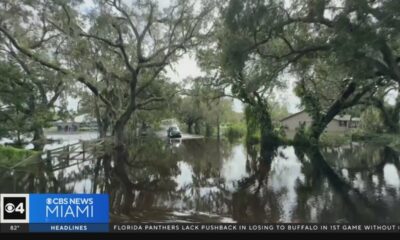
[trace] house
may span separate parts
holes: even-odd
[[[359,127],[360,119],[361,118],[353,117],[350,115],[337,115],[327,126],[325,129],[325,132],[338,133],[345,133]],[[304,124],[309,127],[312,121],[312,120],[308,113],[303,110],[299,112],[286,117],[280,120],[280,121],[284,128],[288,131],[295,131],[302,125],[300,124]]]
[[[67,132],[75,132],[81,130],[93,130],[97,129],[97,121],[92,117],[87,114],[83,114],[77,116],[71,120],[69,121],[64,121],[60,120],[54,123],[55,127],[56,126],[58,131]]]

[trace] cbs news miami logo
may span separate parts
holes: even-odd
[[[3,223],[109,223],[109,199],[107,194],[0,194],[1,202],[1,215],[0,222]]]
[[[0,221],[2,223],[29,223],[29,194],[1,194],[0,207],[1,216]]]

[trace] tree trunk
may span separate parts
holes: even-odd
[[[125,130],[128,120],[126,119],[121,119],[121,121],[117,121],[114,129],[115,137],[114,135],[115,143],[115,147],[114,158],[115,166],[114,168],[116,177],[120,180],[123,190],[125,196],[124,200],[123,211],[128,213],[131,209],[134,197],[133,192],[133,185],[128,176],[126,169],[125,162],[129,156],[127,148],[125,142],[125,135],[124,137]]]
[[[318,119],[313,119],[310,129],[310,133],[309,137],[312,144],[318,144],[320,136],[321,136],[327,126],[333,119],[333,118],[343,110],[343,107],[340,101],[336,101],[329,109],[325,115],[322,115],[322,117]]]
[[[126,168],[124,163],[122,162],[117,161],[115,164],[115,173],[122,184],[122,187],[124,195],[124,203],[122,207],[122,210],[126,213],[127,213],[131,210],[134,198],[134,194],[133,193],[134,187],[127,174],[125,168]]]
[[[385,106],[383,100],[377,100],[374,102],[376,107],[380,110],[383,121],[386,128],[389,133],[399,133],[400,131],[400,93],[399,96],[396,98],[396,102],[394,106]]]
[[[92,193],[97,193],[97,186],[98,178],[100,170],[102,160],[101,158],[97,158],[96,164],[94,170],[94,175],[92,189]],[[105,181],[108,181],[106,178]]]
[[[44,147],[45,143],[45,138],[43,130],[41,127],[38,127],[34,129],[34,136],[32,142],[33,140],[34,150],[37,151],[42,151]]]
[[[276,135],[273,130],[273,126],[271,116],[267,109],[263,106],[259,106],[257,110],[258,110],[258,115],[260,126],[260,137],[261,147],[260,152],[263,157],[265,156],[268,157],[280,143],[279,139]]]
[[[220,122],[219,115],[218,113],[217,120],[217,139],[219,143],[220,140]]]
[[[109,126],[109,121],[110,123],[108,116],[109,112],[109,108],[107,107],[106,111],[102,116],[97,102],[97,100],[96,98],[94,102],[95,108],[95,112],[98,129],[99,137],[102,138],[106,137]]]
[[[102,158],[103,166],[104,170],[105,182],[104,188],[105,186],[105,191],[109,191],[108,192],[112,190],[110,187],[111,177],[111,162],[112,158],[110,153],[106,153]]]
[[[206,137],[211,137],[212,135],[212,126],[211,125],[207,123],[206,126],[206,134],[205,132]]]
[[[197,121],[194,125],[194,130],[195,134],[200,134],[201,133],[200,129],[200,125]]]
[[[261,147],[260,151],[262,156],[268,156],[270,152],[274,152],[273,151],[280,143],[279,139],[274,133],[271,128],[269,128],[265,126],[261,126],[260,132],[261,130],[261,140],[260,138]]]
[[[398,133],[400,132],[399,121],[399,116],[400,112],[398,111],[394,111],[394,109],[391,110],[394,112],[386,114],[382,114],[382,119],[383,117],[384,124],[387,129],[388,132],[394,134],[394,133]]]
[[[322,134],[327,125],[321,120],[313,120],[313,121],[310,128],[310,136],[309,136],[311,141],[318,142],[320,137]]]
[[[400,129],[400,125],[399,127],[400,121],[400,93],[399,95],[396,99],[396,102],[394,106],[389,106],[385,105],[384,98],[373,98],[372,101],[373,106],[379,110],[384,126],[385,130],[390,133],[399,133]]]
[[[192,122],[188,122],[187,125],[187,130],[189,134],[192,134],[192,129],[193,123]]]
[[[17,148],[22,148],[23,144],[22,145],[21,134],[19,130],[17,130],[17,142],[15,144]]]
[[[101,138],[105,138],[107,135],[107,133],[109,126],[108,122],[106,120],[102,120],[104,121],[101,121],[101,123],[98,127],[99,137]]]

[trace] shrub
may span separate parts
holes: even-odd
[[[351,141],[351,137],[347,135],[339,134],[328,134],[324,133],[326,134],[322,134],[320,138],[320,144],[324,146],[330,146],[334,147],[335,146],[339,146],[350,143]]]
[[[19,163],[20,162],[30,157],[37,156],[39,155],[39,153],[34,151],[22,149],[19,149],[11,147],[4,147],[0,146],[0,166],[7,167],[12,167]]]
[[[260,138],[259,134],[257,135],[255,135],[247,136],[246,139],[247,144],[252,145],[254,145],[260,143]]]
[[[227,128],[224,133],[225,136],[229,139],[235,139],[240,138],[244,136],[246,132],[245,126],[241,124],[234,124],[227,127]]]

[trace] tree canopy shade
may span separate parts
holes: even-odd
[[[264,112],[263,116],[269,115],[267,99],[263,94],[282,84],[282,79],[289,74],[298,74],[296,93],[302,100],[302,104],[313,118],[311,136],[317,140],[325,127],[335,115],[355,105],[377,93],[377,89],[387,87],[391,81],[398,84],[399,74],[399,43],[398,39],[399,29],[397,16],[400,6],[399,1],[332,1],[326,0],[304,1],[244,1],[232,0],[222,11],[224,20],[220,31],[219,42],[223,49],[220,54],[221,65],[229,78],[224,79],[232,86],[232,91],[237,97],[246,100],[248,104],[261,106],[257,112]],[[270,122],[268,117],[264,117],[260,123]]]
[[[165,100],[165,97],[146,90],[156,81],[160,81],[160,75],[166,66],[173,62],[189,48],[194,47],[207,36],[207,29],[203,25],[204,18],[210,13],[211,9],[210,5],[202,5],[201,10],[195,13],[195,3],[188,1],[176,1],[163,10],[154,1],[134,1],[128,7],[123,1],[114,1],[97,1],[94,9],[85,14],[76,10],[76,6],[80,1],[53,2],[41,1],[24,1],[16,3],[4,3],[3,16],[8,16],[6,21],[2,21],[0,28],[4,38],[8,39],[14,48],[29,58],[49,68],[57,71],[86,86],[108,109],[113,119],[113,131],[117,137],[121,141],[124,128],[133,112],[140,109],[145,109],[157,102]],[[39,48],[53,39],[56,45],[49,48]],[[22,34],[28,30],[35,31],[35,34]],[[33,24],[22,25],[23,20]],[[51,54],[50,58],[44,54]],[[118,97],[116,101],[111,100]]]
[[[133,1],[128,5],[120,0],[105,0],[95,1],[95,8],[87,12],[77,10],[81,1],[55,1],[27,0],[15,2],[1,2],[0,23],[1,40],[10,42],[13,49],[27,58],[63,75],[73,82],[83,84],[105,107],[105,111],[110,119],[107,123],[111,125],[115,146],[114,158],[116,162],[115,168],[119,178],[126,186],[127,198],[126,202],[128,207],[132,199],[132,184],[127,177],[122,160],[126,159],[128,155],[124,140],[127,125],[131,117],[136,111],[151,108],[156,104],[165,100],[166,96],[161,95],[162,91],[155,91],[157,82],[163,81],[162,72],[171,63],[175,61],[189,49],[197,45],[207,37],[210,27],[203,24],[208,15],[212,13],[212,5],[205,1],[199,9],[195,9],[195,1],[172,1],[170,5],[163,9],[159,7],[156,1]]]
[[[1,123],[0,127],[2,135],[10,134],[12,132],[17,132],[17,138],[19,138],[19,144],[21,144],[20,133],[24,132],[29,128],[24,120],[24,116],[21,111],[25,106],[24,99],[26,99],[29,93],[29,89],[23,88],[22,79],[22,74],[18,70],[18,68],[2,63],[0,66],[0,93],[1,91],[0,100],[1,105],[0,114]],[[18,85],[18,81],[20,81],[21,85]]]
[[[35,150],[41,150],[45,143],[45,138],[43,132],[43,128],[49,126],[50,122],[55,121],[56,116],[61,111],[60,107],[57,112],[55,108],[55,103],[60,97],[64,89],[63,80],[58,74],[43,68],[37,65],[25,62],[13,52],[8,52],[7,56],[7,60],[0,62],[0,108],[0,114],[2,119],[1,128],[6,131],[8,136],[16,139],[17,146],[22,147],[22,142],[21,135],[29,133],[33,133],[33,138],[32,142]]]
[[[92,104],[103,137],[110,129],[117,145],[122,146],[124,134],[128,123],[136,113],[145,116],[145,111],[166,109],[166,100],[173,98],[179,91],[179,86],[170,83],[165,73],[165,68],[190,51],[196,50],[199,64],[207,74],[200,82],[215,95],[229,95],[240,100],[249,106],[260,124],[263,139],[276,139],[272,118],[274,104],[273,95],[276,89],[285,88],[287,79],[294,76],[297,80],[296,94],[301,98],[302,105],[313,118],[313,123],[309,131],[314,139],[318,139],[325,126],[335,115],[361,103],[378,107],[390,129],[397,132],[400,103],[390,108],[383,100],[388,89],[398,89],[400,83],[399,56],[399,28],[397,15],[400,5],[396,0],[354,2],[349,0],[342,1],[326,0],[294,1],[273,0],[263,1],[244,1],[234,0],[221,2],[213,1],[173,1],[163,8],[155,1],[141,1],[95,0],[93,8],[82,10],[80,0],[58,1],[25,0],[2,2],[0,6],[0,40],[5,56],[35,83],[41,82],[40,92],[47,88],[53,95],[40,104],[51,104],[61,95],[61,90],[67,87],[80,88],[82,96],[93,98],[85,102]]]
[[[195,93],[194,88],[189,94],[181,99],[178,106],[177,112],[181,121],[186,124],[188,134],[189,133],[204,134],[208,137],[212,136],[214,127],[218,128],[215,136],[220,137],[220,125],[228,122],[237,122],[236,115],[240,114],[233,112],[232,107],[232,99],[224,98],[220,98],[208,99],[203,95],[199,95]],[[205,128],[205,130],[201,129]]]
[[[199,62],[202,67],[209,75],[215,77],[210,77],[209,85],[215,89],[219,90],[222,95],[229,95],[238,99],[248,106],[251,110],[253,116],[259,123],[263,144],[264,146],[278,144],[279,140],[274,131],[271,114],[271,105],[273,97],[273,93],[276,89],[285,87],[285,80],[279,76],[285,69],[280,62],[267,60],[258,56],[251,51],[251,47],[254,43],[251,38],[253,29],[248,29],[258,24],[253,17],[255,17],[251,7],[257,2],[253,1],[229,1],[228,4],[221,4],[219,9],[221,15],[221,19],[216,20],[217,27],[211,42],[208,46],[199,50],[198,53]],[[269,18],[269,13],[264,12],[262,17]]]

